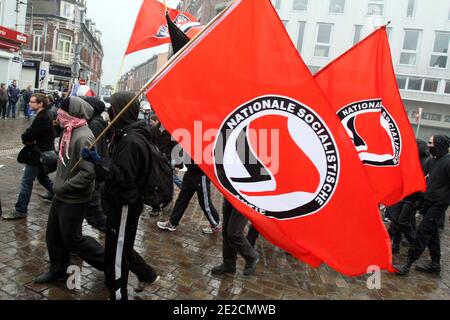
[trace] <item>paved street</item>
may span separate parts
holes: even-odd
[[[130,274],[129,289],[130,299],[324,299],[450,299],[450,230],[448,226],[442,235],[442,273],[439,277],[424,275],[414,270],[405,279],[382,272],[381,290],[369,290],[366,286],[367,277],[347,278],[324,266],[317,269],[310,268],[262,239],[258,239],[257,248],[262,257],[255,274],[249,277],[242,276],[243,260],[238,259],[238,271],[235,276],[216,277],[211,275],[210,269],[221,262],[221,235],[203,236],[200,229],[208,224],[195,198],[178,229],[175,233],[162,232],[156,228],[157,218],[150,218],[146,213],[142,216],[135,247],[156,269],[161,276],[161,280],[142,293],[135,293],[133,289],[137,283],[136,277]],[[33,278],[48,269],[48,257],[45,239],[45,234],[49,204],[41,201],[36,194],[45,192],[36,182],[29,208],[28,218],[18,221],[0,221],[0,299],[107,299],[107,293],[103,284],[103,273],[97,271],[73,256],[73,263],[82,266],[81,290],[70,291],[63,282],[53,285],[36,285],[31,282]],[[20,134],[28,124],[24,119],[16,120],[0,120],[0,193],[3,212],[12,210],[17,197],[23,166],[16,162],[16,156],[21,147]],[[83,232],[93,236],[103,243],[105,237],[86,224]],[[212,198],[217,208],[221,208],[221,194],[214,189]],[[394,257],[396,262],[405,259],[406,247],[402,247],[402,254]],[[424,254],[421,261],[428,259],[428,254]]]

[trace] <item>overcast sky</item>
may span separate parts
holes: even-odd
[[[143,0],[87,0],[87,16],[95,22],[97,27],[102,33],[102,43],[104,52],[102,84],[105,85],[109,84],[114,85],[117,78],[122,58],[127,46],[138,13]],[[125,64],[122,73],[126,72],[133,66],[145,61],[150,58],[156,53],[163,52],[168,50],[168,45],[164,45],[153,49],[145,50],[128,55],[125,60]],[[169,7],[175,7],[179,1],[177,0],[166,0]]]

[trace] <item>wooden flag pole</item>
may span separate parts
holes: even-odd
[[[174,55],[172,57],[141,89],[128,103],[114,118],[109,124],[91,144],[88,149],[92,149],[98,142],[114,124],[131,106],[138,97],[143,94],[151,83],[157,78],[180,56],[195,43],[195,40],[205,33],[216,21],[224,15],[235,2],[240,0],[233,0],[225,9],[208,23],[198,34],[193,37],[189,43]],[[81,157],[71,170],[71,172],[77,168],[83,158]]]

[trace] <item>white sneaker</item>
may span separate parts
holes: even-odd
[[[171,232],[177,231],[176,230],[176,226],[171,225],[170,221],[164,221],[166,222],[160,221],[157,222],[157,227],[163,230],[167,230]]]
[[[205,234],[211,234],[218,233],[222,231],[222,225],[220,222],[216,227],[212,227],[210,226],[202,229],[202,232]]]
[[[141,292],[145,290],[146,288],[155,283],[160,279],[160,278],[159,274],[155,279],[154,281],[150,282],[139,282],[137,288],[135,288],[135,292]]]

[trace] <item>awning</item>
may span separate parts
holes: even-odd
[[[6,41],[0,39],[0,48],[5,49],[11,52],[18,52],[20,49],[19,45],[17,45],[13,43]]]

